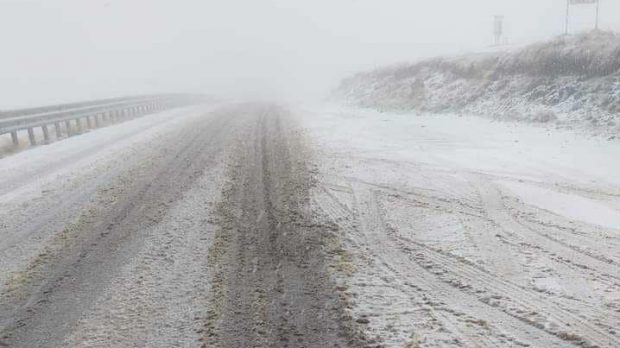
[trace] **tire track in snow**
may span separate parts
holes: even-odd
[[[522,240],[526,241],[543,249],[552,254],[562,257],[561,261],[565,262],[589,271],[598,273],[605,277],[613,278],[616,281],[620,281],[620,268],[614,265],[591,256],[581,250],[575,248],[545,234],[521,225],[519,222],[515,221],[504,205],[502,199],[500,192],[495,185],[481,178],[470,176],[471,181],[479,188],[480,196],[484,206],[488,218],[496,223],[502,230],[511,235],[519,236]]]
[[[450,308],[459,310],[472,316],[477,319],[482,319],[488,326],[496,328],[500,332],[504,332],[515,338],[518,342],[530,344],[539,347],[560,347],[564,341],[532,325],[507,314],[499,309],[479,301],[477,297],[445,283],[437,279],[437,275],[417,263],[412,254],[403,254],[398,241],[390,237],[386,230],[377,202],[377,198],[373,189],[353,183],[354,197],[356,201],[363,231],[368,239],[369,244],[390,252],[390,257],[400,258],[399,262],[389,262],[395,266],[400,265],[405,268],[402,273],[410,274],[415,278],[410,281],[421,287],[427,287],[430,293],[437,297]]]

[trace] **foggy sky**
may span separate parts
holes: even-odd
[[[320,98],[344,76],[362,70],[402,61],[413,61],[427,56],[485,50],[493,40],[492,29],[493,14],[506,16],[506,40],[514,45],[555,36],[563,32],[565,0],[218,0],[0,0],[0,108],[7,108],[133,94],[165,92],[189,92],[208,93],[227,97],[289,99]],[[601,0],[601,28],[620,30],[620,3],[612,0]],[[572,30],[579,31],[593,26],[594,6],[573,7]]]

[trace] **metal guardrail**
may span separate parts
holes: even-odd
[[[35,128],[41,127],[45,143],[51,142],[49,127],[54,126],[56,139],[62,138],[63,128],[68,137],[80,133],[86,128],[96,128],[126,119],[138,117],[146,114],[176,107],[185,106],[205,101],[205,97],[194,95],[152,95],[148,96],[126,97],[76,103],[48,106],[26,109],[0,112],[0,135],[10,134],[14,145],[19,145],[18,131],[27,130],[31,145],[36,145]]]

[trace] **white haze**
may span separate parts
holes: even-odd
[[[551,37],[563,33],[565,0],[219,0],[0,0],[0,108],[8,108],[122,95],[167,92],[193,92],[240,98],[265,98],[297,100],[323,97],[342,77],[360,70],[401,61],[408,61],[439,54],[452,54],[486,49],[492,41],[492,20],[495,13],[506,16],[506,38],[513,45]],[[601,28],[620,29],[620,2],[609,0],[601,0]],[[584,30],[593,26],[594,6],[573,7],[572,31]]]

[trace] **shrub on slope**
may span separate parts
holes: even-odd
[[[555,122],[571,126],[585,126],[603,133],[620,133],[620,37],[611,32],[593,32],[575,36],[558,38],[554,40],[504,52],[487,53],[448,58],[435,58],[412,64],[402,64],[359,74],[344,80],[335,92],[335,96],[360,106],[393,110],[415,110],[437,112],[468,112],[496,118],[537,122]]]

